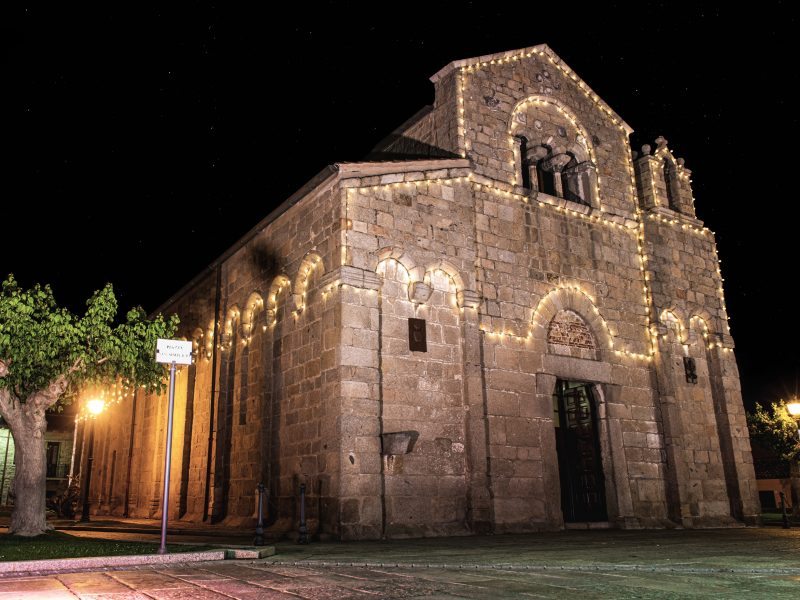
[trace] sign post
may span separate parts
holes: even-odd
[[[174,404],[175,376],[177,364],[192,365],[192,343],[187,341],[163,339],[159,338],[157,342],[156,355],[156,362],[170,365],[169,399],[168,410],[168,423],[165,456],[164,479],[164,486],[162,504],[161,540],[158,554],[166,554],[166,537],[168,518],[168,510],[171,454]]]

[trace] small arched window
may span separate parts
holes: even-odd
[[[558,196],[556,185],[556,174],[554,168],[553,161],[546,157],[538,160],[536,164],[536,169],[538,189],[542,193],[554,196]]]
[[[560,174],[563,197],[568,200],[586,205],[590,205],[591,190],[591,183],[590,172],[593,166],[589,161],[579,162],[573,154],[567,153],[569,157],[569,161],[562,169]]]
[[[679,194],[679,184],[676,169],[672,161],[667,158],[663,159],[663,173],[666,186],[666,191],[669,208],[676,211],[680,211]]]

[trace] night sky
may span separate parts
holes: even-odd
[[[60,302],[80,311],[91,292],[111,280],[124,310],[138,304],[152,311],[325,165],[362,159],[374,145],[434,97],[428,77],[452,60],[547,43],[634,129],[633,149],[662,135],[693,172],[697,214],[717,236],[729,311],[747,405],[794,394],[800,366],[795,304],[798,198],[796,181],[797,103],[786,87],[795,82],[797,21],[786,3],[759,2],[757,14],[691,3],[584,4],[511,2],[430,2],[422,3],[287,3],[275,11],[229,13],[214,7],[186,9],[113,8],[83,13],[21,9],[0,19],[2,147],[0,274],[14,273],[23,284],[51,283]]]

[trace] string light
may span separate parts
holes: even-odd
[[[221,338],[219,348],[222,351],[231,350],[235,334],[235,330],[239,323],[240,311],[237,305],[234,305],[229,308],[226,316],[225,325]]]
[[[443,179],[418,180],[411,182],[397,182],[352,188],[363,194],[386,188],[394,189],[401,185],[412,185],[416,186],[429,184],[450,185],[458,183],[470,183],[476,191],[484,191],[527,202],[527,197],[496,185],[495,182],[473,175]],[[568,208],[565,200],[563,205],[555,204],[554,200],[538,201],[539,207],[546,207],[593,222],[598,223],[620,230],[641,233],[640,228],[641,223],[606,213],[602,215],[597,214],[598,210],[587,207],[586,213]],[[490,337],[506,337],[523,341],[529,340],[532,336],[532,330],[522,336],[506,330],[495,331],[483,325],[480,330]],[[613,348],[613,338],[607,324],[594,305],[594,299],[578,286],[561,286],[555,289],[572,289],[581,293],[590,299],[594,312],[601,318],[608,335],[609,348]],[[649,361],[654,353],[652,349],[649,354],[634,352],[627,349],[614,350],[615,354]],[[380,262],[377,270],[380,275],[385,275],[386,265],[393,263],[403,265],[393,257]],[[645,286],[643,286],[643,294],[649,311],[649,300]],[[638,245],[640,257],[644,252],[640,240]],[[650,321],[648,316],[645,330],[650,331]],[[406,275],[411,283],[409,270],[403,267]],[[645,280],[644,267],[640,266]],[[451,278],[451,274],[445,272]]]
[[[253,292],[248,298],[245,308],[245,317],[242,321],[243,336],[242,343],[245,347],[251,340],[253,327],[257,313],[263,308],[263,300],[261,296],[258,292]]]
[[[559,286],[544,296],[533,311],[532,319],[536,319],[543,302],[552,294],[565,289],[581,294],[591,303],[593,312],[603,325],[609,346],[616,354],[650,360],[658,348],[653,326],[653,305],[644,242],[644,226],[643,215],[636,201],[635,180],[631,160],[626,160],[630,178],[630,195],[635,207],[636,220],[612,214],[604,209],[601,203],[601,177],[597,175],[594,182],[596,208],[579,206],[566,200],[541,194],[536,197],[538,207],[548,209],[622,231],[636,232],[642,287],[643,300],[646,307],[645,326],[650,342],[649,354],[633,352],[628,349],[614,349],[614,336],[604,318],[600,315],[593,298],[578,286]],[[509,136],[514,164],[512,168],[513,178],[510,190],[502,184],[476,175],[390,183],[359,187],[347,188],[345,196],[345,224],[342,229],[341,265],[347,264],[347,232],[352,226],[349,216],[349,203],[353,193],[377,192],[382,189],[418,189],[420,185],[451,185],[468,181],[478,193],[482,191],[528,203],[529,195],[515,193],[513,187],[517,182],[516,162],[522,162],[512,135],[517,124],[513,117],[517,110],[525,110],[529,104],[551,107],[571,125],[585,141],[584,145],[591,161],[596,164],[596,156],[588,134],[572,113],[555,100],[529,96],[515,107],[509,127]],[[627,125],[570,69],[557,58],[548,47],[543,46],[488,60],[476,60],[459,68],[457,73],[458,147],[461,156],[465,158],[470,147],[465,128],[467,75],[490,65],[505,64],[535,55],[547,61],[575,83],[587,99],[608,116],[612,123],[622,131],[625,144],[629,146]],[[295,288],[295,320],[306,308],[306,295],[310,276],[321,262],[318,256],[312,259],[306,258],[301,266]],[[267,297],[267,327],[274,326],[277,319],[278,296],[291,285],[287,277],[279,276],[273,282]],[[650,218],[664,225],[672,226],[701,235],[713,234],[710,230],[661,215],[649,214]],[[480,326],[485,335],[529,341],[533,334],[532,327],[523,335],[502,329],[496,331]],[[337,281],[321,291],[324,300],[335,289],[347,289],[352,287]],[[264,304],[251,307],[244,345],[249,341],[255,311]],[[387,265],[393,262],[402,266],[401,262],[391,258],[378,263],[379,274],[385,275]],[[453,274],[441,269],[434,269],[432,273],[442,273],[448,277],[453,287],[458,290]],[[206,337],[206,355],[213,344],[212,335]],[[684,180],[689,177],[682,166],[678,165],[679,176]],[[723,289],[719,287],[720,298],[727,323]],[[403,267],[407,286],[412,283],[409,270]],[[652,167],[650,173],[653,194],[657,194]],[[707,339],[707,325],[702,317],[692,317],[702,321]],[[683,337],[682,325],[679,320],[679,335]],[[355,286],[356,293],[360,294],[362,289]],[[364,290],[374,295],[377,290]]]
[[[267,299],[267,320],[266,327],[274,327],[277,321],[278,299],[284,289],[288,289],[290,285],[290,279],[284,275],[279,275],[274,278],[268,292]]]
[[[458,81],[457,89],[458,115],[458,139],[457,141],[461,157],[466,159],[467,143],[465,132],[465,111],[464,90],[465,86],[463,69],[457,73]]]
[[[578,121],[577,117],[557,100],[553,98],[545,98],[537,95],[531,96],[517,103],[511,113],[510,125],[508,131],[509,139],[513,142],[515,135],[514,129],[520,125],[514,117],[519,110],[526,110],[529,103],[537,106],[552,107],[565,119],[571,124],[585,142],[583,145],[588,153],[590,162],[594,165],[597,165],[597,159],[591,144],[588,141],[590,138],[587,132]],[[604,210],[600,202],[600,176],[595,172],[594,185],[594,197],[596,200],[598,210],[602,211]],[[513,182],[516,183],[516,154],[512,167],[514,174],[514,178]],[[516,144],[514,144],[515,150],[516,153]]]
[[[309,253],[303,260],[300,266],[298,284],[295,289],[294,299],[295,301],[295,310],[293,310],[293,315],[296,321],[306,307],[306,297],[308,285],[311,275],[316,269],[322,265],[321,257],[314,253]]]
[[[121,380],[117,380],[114,384],[90,386],[81,391],[80,396],[83,398],[82,407],[75,419],[75,423],[85,422],[87,420],[96,418],[101,413],[117,405],[131,396],[135,392],[134,388],[125,385]]]
[[[527,48],[501,58],[493,58],[488,60],[474,59],[467,59],[461,62],[472,64],[466,64],[459,69],[460,73],[470,73],[497,64],[508,63],[530,57],[537,56],[548,61],[556,69],[576,83],[578,87],[587,99],[593,103],[604,113],[608,116],[614,125],[627,134],[632,131],[596,93],[567,66],[555,54],[549,47],[544,45],[531,48]]]

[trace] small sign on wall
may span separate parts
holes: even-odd
[[[426,321],[423,319],[413,318],[409,318],[408,322],[409,326],[409,347],[410,351],[419,352],[427,352],[426,329]]]

